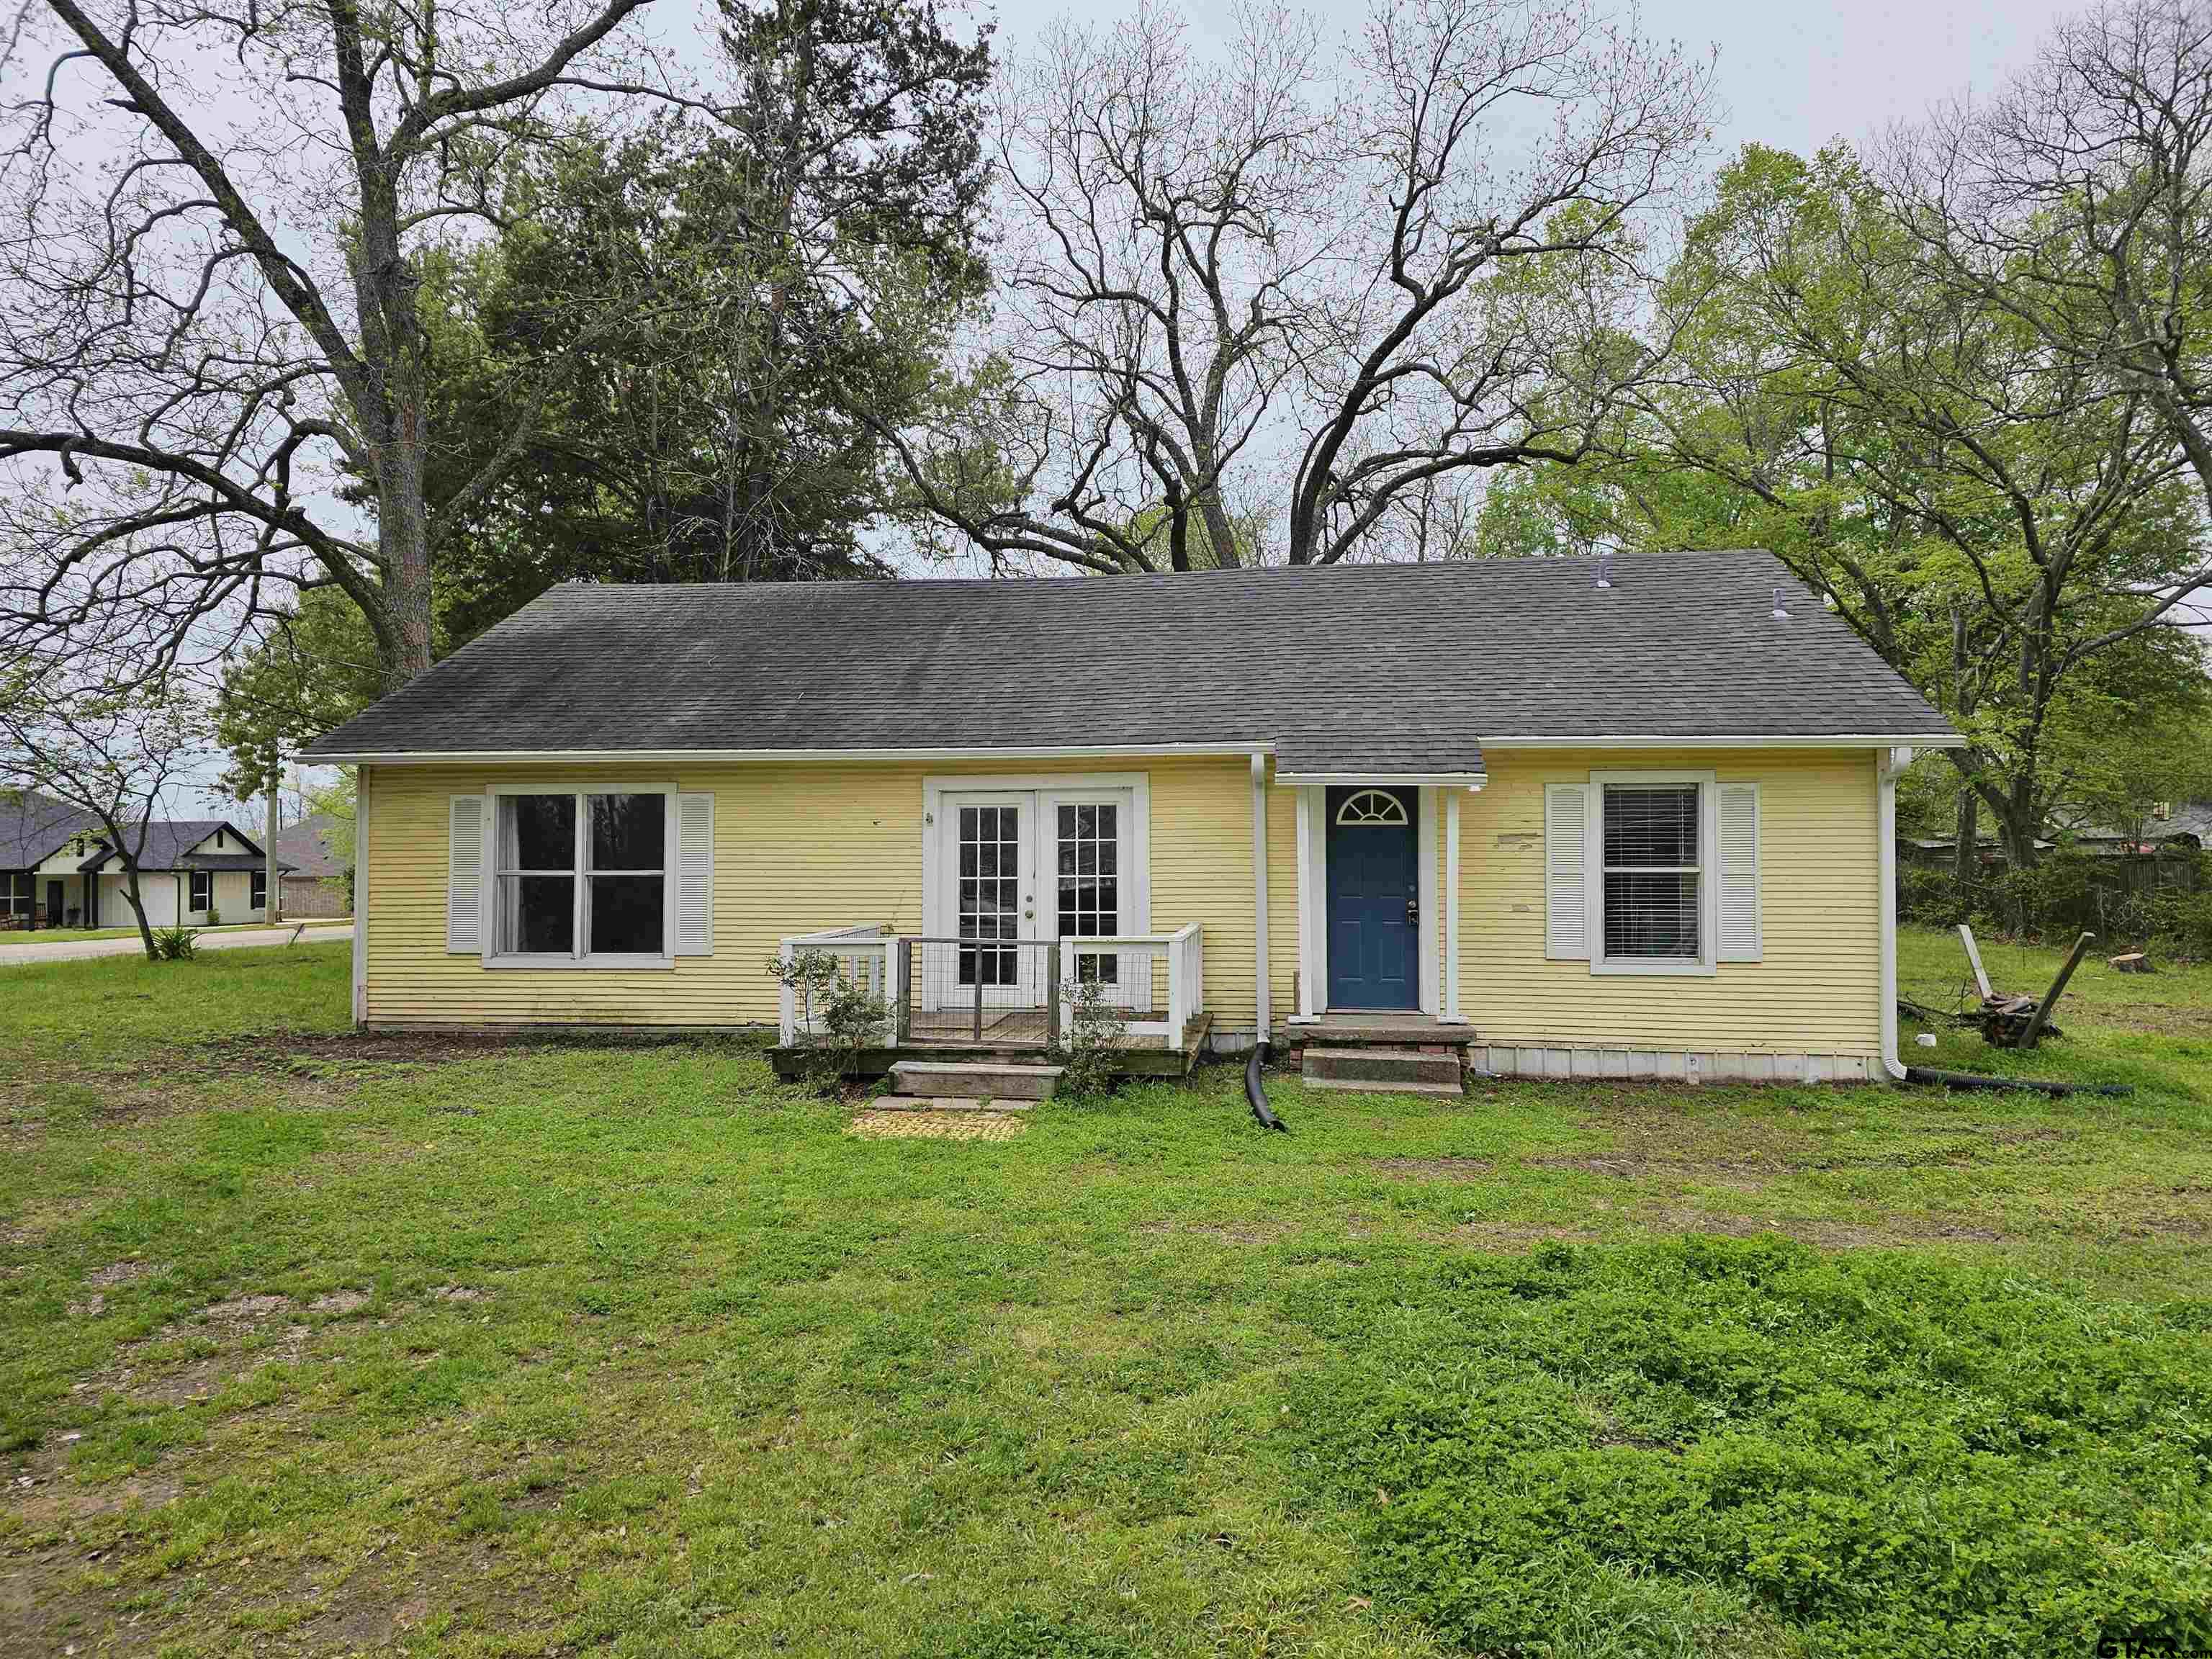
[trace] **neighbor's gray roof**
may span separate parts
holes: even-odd
[[[1015,580],[557,587],[311,747],[306,757],[486,752],[973,749],[1272,744],[1283,772],[1480,772],[1485,737],[1949,737],[1944,720],[1766,552],[1751,550],[1616,557],[1609,590],[1596,589],[1590,559],[1534,559]],[[1791,616],[1770,616],[1778,587]]]
[[[337,878],[346,872],[328,843],[326,835],[331,821],[327,814],[316,813],[280,829],[276,837],[276,852],[287,868],[308,878]]]
[[[97,825],[96,815],[33,792],[0,791],[0,870],[21,870],[35,866],[64,845],[72,835]]]
[[[252,869],[264,866],[258,845],[225,819],[155,821],[147,825],[137,862],[141,871]],[[219,829],[227,830],[251,851],[237,854],[191,854],[187,850],[214,834]],[[104,846],[80,866],[81,872],[94,872],[118,860],[112,848]],[[280,860],[279,870],[287,868]]]

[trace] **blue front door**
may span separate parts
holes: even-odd
[[[1333,1009],[1416,1010],[1419,1006],[1418,884],[1413,791],[1366,787],[1333,787],[1328,791],[1327,876],[1328,931],[1328,1006]]]

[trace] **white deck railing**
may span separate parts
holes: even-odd
[[[879,924],[866,924],[781,939],[779,957],[787,971],[800,955],[826,955],[836,962],[839,977],[876,995],[891,998],[890,929]],[[813,1030],[812,1011],[802,1006],[799,992],[790,983],[787,972],[779,996],[779,1042],[786,1048],[793,1044],[801,1032]]]
[[[1058,941],[1057,1018],[1050,1029],[1064,1031],[1067,1008],[1087,960],[1114,957],[1109,999],[1122,1012],[1126,1036],[1178,1047],[1186,1038],[1190,1024],[1205,1012],[1203,930],[1193,922],[1169,933],[1066,939]],[[929,951],[957,946],[989,951],[993,943],[894,934],[880,925],[862,925],[785,938],[781,942],[781,959],[788,967],[802,954],[826,955],[836,962],[838,976],[896,1005],[910,993],[923,1012],[968,1000],[973,985],[948,991],[912,964],[906,973],[921,983],[901,985],[901,965],[918,963]],[[780,988],[779,1041],[787,1047],[815,1026],[797,991],[788,982]],[[1000,1013],[1019,1003],[1042,1011],[1046,1001],[1041,975],[1026,981],[1030,989],[1024,994],[1018,974],[1006,984],[991,986],[988,1006]],[[1024,957],[1050,941],[1023,941],[1018,944]]]

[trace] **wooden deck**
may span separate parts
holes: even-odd
[[[986,1018],[984,1041],[975,1042],[972,1017],[957,1030],[928,1035],[917,1029],[906,1043],[863,1049],[853,1075],[869,1078],[888,1073],[892,1065],[902,1060],[993,1059],[1033,1061],[1044,1049],[1042,1013],[1036,1011],[1006,1010],[999,1020]],[[1113,1049],[1116,1072],[1124,1076],[1185,1076],[1193,1069],[1210,1033],[1212,1015],[1203,1012],[1188,1021],[1181,1046],[1171,1046],[1161,1036],[1132,1036]],[[820,1049],[801,1045],[771,1048],[769,1056],[778,1075],[787,1079],[800,1075],[808,1058],[820,1055]],[[1034,1021],[1034,1037],[1025,1035],[1033,1029],[1025,1021]]]

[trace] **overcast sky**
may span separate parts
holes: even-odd
[[[1935,102],[1966,94],[1985,94],[2022,64],[2056,19],[2080,8],[2039,0],[1653,0],[1641,9],[1641,32],[1699,52],[1717,48],[1717,79],[1723,110],[1715,142],[1723,155],[1753,141],[1808,153],[1836,138],[1863,144],[1894,122],[1916,118]],[[1002,52],[1017,52],[1042,24],[1070,9],[1055,0],[1009,0],[996,9]],[[704,40],[703,26],[714,12],[710,0],[656,0],[654,33],[671,42]],[[1310,8],[1348,41],[1367,10],[1365,0],[1323,0]],[[1194,23],[1207,33],[1227,34],[1233,7],[1224,0],[1188,0]],[[1104,21],[1133,11],[1135,5],[1110,1],[1079,8],[1081,16]],[[176,801],[178,811],[224,810],[191,793]]]

